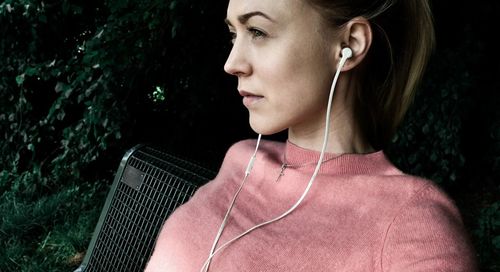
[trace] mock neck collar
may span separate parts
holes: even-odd
[[[399,174],[401,173],[387,158],[382,150],[381,150],[370,153],[362,154],[356,154],[348,153],[344,154],[326,153],[324,154],[323,163],[321,167],[321,172],[328,174],[378,174],[382,175],[393,174]],[[286,164],[290,165],[290,167],[301,165],[301,167],[296,169],[307,171],[314,169],[320,156],[320,152],[303,148],[287,140],[283,152],[287,155],[282,156],[282,161],[285,156],[286,158]]]

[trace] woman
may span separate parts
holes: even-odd
[[[256,133],[267,135],[288,129],[288,141],[284,143],[248,140],[237,143],[229,149],[217,177],[199,190],[188,203],[177,209],[166,222],[158,238],[155,250],[146,271],[476,271],[474,257],[458,211],[451,200],[432,182],[402,173],[389,162],[381,150],[390,138],[407,110],[430,54],[434,37],[431,14],[426,0],[273,0],[229,0],[226,22],[233,37],[233,47],[225,65],[225,72],[238,77],[238,90],[249,113],[250,126]]]

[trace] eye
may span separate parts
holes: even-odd
[[[247,33],[249,34],[252,39],[262,39],[268,37],[267,33],[259,29],[252,27],[248,27],[247,29]],[[233,45],[237,37],[237,35],[236,31],[231,31],[231,30],[229,31],[230,37],[230,41]]]
[[[258,28],[249,27],[247,30],[251,35],[253,39],[259,39],[267,37],[267,34],[261,30],[257,29]]]

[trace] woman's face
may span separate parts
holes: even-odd
[[[312,133],[322,128],[326,111],[328,95],[338,59],[334,49],[338,42],[329,28],[323,25],[322,17],[318,12],[302,0],[230,0],[228,7],[226,21],[233,36],[233,47],[224,68],[226,72],[238,77],[238,90],[243,97],[243,103],[249,110],[251,127],[257,132],[265,135],[276,133],[288,128]]]

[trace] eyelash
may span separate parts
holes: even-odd
[[[263,38],[267,37],[267,34],[260,30],[255,28],[250,27],[246,29],[248,30],[247,31],[252,34],[252,38],[257,39]]]
[[[261,30],[258,29],[253,27],[249,27],[245,30],[252,36],[252,39],[262,39],[267,37],[267,34]],[[231,38],[231,43],[234,43],[235,40],[237,35],[236,32],[230,32]]]

